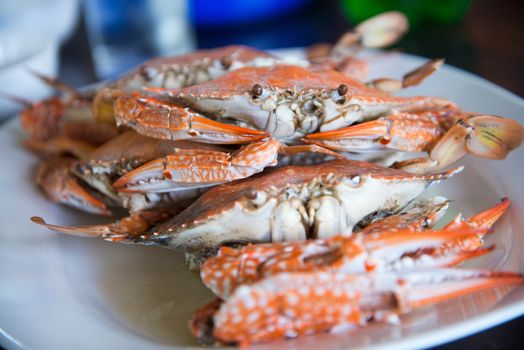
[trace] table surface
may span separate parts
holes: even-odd
[[[507,0],[495,2],[487,0],[474,0],[468,13],[461,23],[450,25],[423,23],[413,30],[397,45],[395,49],[426,57],[444,57],[448,63],[471,72],[496,83],[520,96],[524,96],[524,50],[521,37],[524,32],[524,22],[521,15],[524,9],[524,2],[517,0]],[[244,44],[258,47],[262,49],[307,46],[316,42],[334,42],[344,32],[352,26],[342,15],[337,1],[317,1],[313,0],[309,6],[297,12],[264,22],[240,27],[204,29],[200,28],[195,30],[198,48],[216,47],[231,44]],[[83,20],[81,20],[75,33],[61,50],[60,78],[73,86],[82,86],[96,81]],[[520,317],[489,330],[434,348],[447,350],[469,348],[496,349],[516,348],[518,344],[524,343],[524,317]]]

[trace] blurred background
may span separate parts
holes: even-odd
[[[263,49],[302,47],[321,42],[333,43],[346,31],[368,17],[389,10],[400,10],[408,15],[411,27],[410,32],[392,49],[427,57],[444,57],[448,63],[479,75],[519,95],[524,97],[524,18],[524,1],[518,0],[233,0],[226,1],[202,0],[0,0],[0,92],[34,101],[53,92],[33,76],[31,70],[57,77],[68,84],[78,87],[114,77],[149,58],[160,55],[173,55],[201,48],[209,48],[231,44],[243,44]],[[523,341],[524,318],[516,320],[483,333],[443,346],[448,349],[457,349],[465,347],[498,349],[515,347]],[[13,114],[18,105],[0,97],[0,117]]]
[[[226,1],[202,0],[0,0],[0,91],[34,100],[52,92],[29,73],[30,69],[57,77],[73,86],[80,86],[115,77],[151,57],[161,55],[173,55],[200,48],[208,48],[232,44],[244,44],[263,49],[306,46],[320,42],[334,42],[346,31],[359,22],[373,15],[389,10],[400,10],[408,15],[411,27],[409,34],[392,49],[399,50],[427,57],[444,57],[449,64],[468,70],[498,84],[519,95],[524,97],[524,47],[522,43],[524,2],[519,0],[378,0],[232,0]],[[0,115],[12,114],[17,106],[4,99],[0,99]]]

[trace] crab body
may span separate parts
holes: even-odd
[[[189,207],[174,218],[150,231],[147,239],[140,242],[146,244],[160,244],[205,255],[226,243],[271,242],[304,240],[309,237],[314,238],[328,237],[339,234],[350,234],[357,223],[366,223],[377,215],[385,215],[397,212],[419,195],[430,185],[456,173],[457,169],[446,173],[418,176],[357,161],[338,160],[311,166],[286,166],[252,178],[218,186],[206,192]]]

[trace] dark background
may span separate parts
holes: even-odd
[[[524,96],[524,1],[516,0],[495,1],[491,0],[474,0],[466,16],[460,23],[450,24],[439,24],[423,21],[415,28],[397,45],[395,49],[426,57],[444,57],[447,63],[471,72],[496,83],[520,96]],[[195,32],[198,49],[233,44],[245,44],[265,49],[274,48],[307,46],[317,42],[334,42],[339,36],[353,25],[342,14],[338,1],[312,1],[308,6],[295,12],[265,21],[238,26],[215,28],[196,28]],[[74,34],[61,50],[61,61],[60,78],[71,85],[80,86],[96,81],[84,23],[82,18]],[[524,343],[524,316],[494,328],[437,348],[446,350],[467,348],[480,349],[504,349],[515,348]]]
[[[423,20],[404,37],[393,49],[431,58],[444,57],[447,63],[474,73],[496,83],[518,95],[524,96],[524,1],[518,0],[473,0],[468,12],[462,21],[452,24],[444,24]],[[264,49],[307,46],[319,42],[334,42],[346,31],[354,25],[344,17],[339,1],[311,0],[310,4],[299,10],[264,21],[236,26],[214,28],[195,28],[197,48],[208,48],[232,44],[244,44]],[[73,37],[65,44],[61,52],[61,65],[60,78],[76,87],[96,81],[84,23],[82,18]]]

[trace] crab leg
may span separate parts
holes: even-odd
[[[29,150],[43,157],[51,156],[70,155],[80,159],[88,156],[95,148],[92,144],[81,141],[76,141],[67,137],[55,137],[46,141],[42,141],[30,138],[28,139],[22,140],[22,145]]]
[[[135,212],[130,215],[112,223],[101,225],[77,226],[63,226],[50,224],[46,223],[44,219],[36,216],[31,218],[31,221],[39,225],[41,225],[53,231],[84,237],[101,237],[108,241],[123,241],[136,236],[143,236],[144,233],[152,227],[169,218],[178,212],[172,209],[168,209],[160,210],[156,209],[154,210],[146,210],[139,212]]]
[[[75,160],[68,158],[52,158],[41,163],[37,170],[36,182],[48,197],[53,201],[94,214],[107,215],[111,214],[110,210],[106,207],[105,203],[93,195],[86,187],[82,186],[77,178],[71,174],[70,169]]]
[[[244,345],[327,331],[339,325],[365,325],[369,320],[398,322],[398,316],[409,312],[414,309],[475,292],[500,286],[520,284],[524,282],[524,278],[516,273],[479,270],[431,269],[413,272],[355,275],[339,272],[283,273],[267,278],[255,284],[240,287],[219,309],[214,318],[214,337],[224,343],[237,343]]]
[[[125,95],[117,98],[114,105],[114,109],[117,125],[125,125],[144,135],[162,139],[177,140],[189,139],[195,141],[218,144],[240,144],[260,140],[268,136],[268,132],[245,128],[229,124],[221,123],[205,117],[201,114],[181,105],[153,97],[148,97],[133,95]]]
[[[388,92],[395,92],[405,88],[418,85],[428,77],[440,68],[444,62],[444,59],[434,59],[429,61],[421,66],[405,74],[401,80],[389,78],[379,78],[372,81],[368,83],[368,85],[375,87],[383,91]]]
[[[262,171],[269,166],[275,166],[277,162],[277,156],[281,154],[292,155],[297,153],[308,152],[320,153],[338,158],[345,158],[337,153],[316,145],[287,146],[274,139],[269,139],[246,145],[236,152],[227,153],[219,151],[180,149],[174,154],[154,160],[126,174],[116,181],[113,185],[116,190],[122,192],[160,192],[173,191],[190,188],[210,186],[245,178]]]

